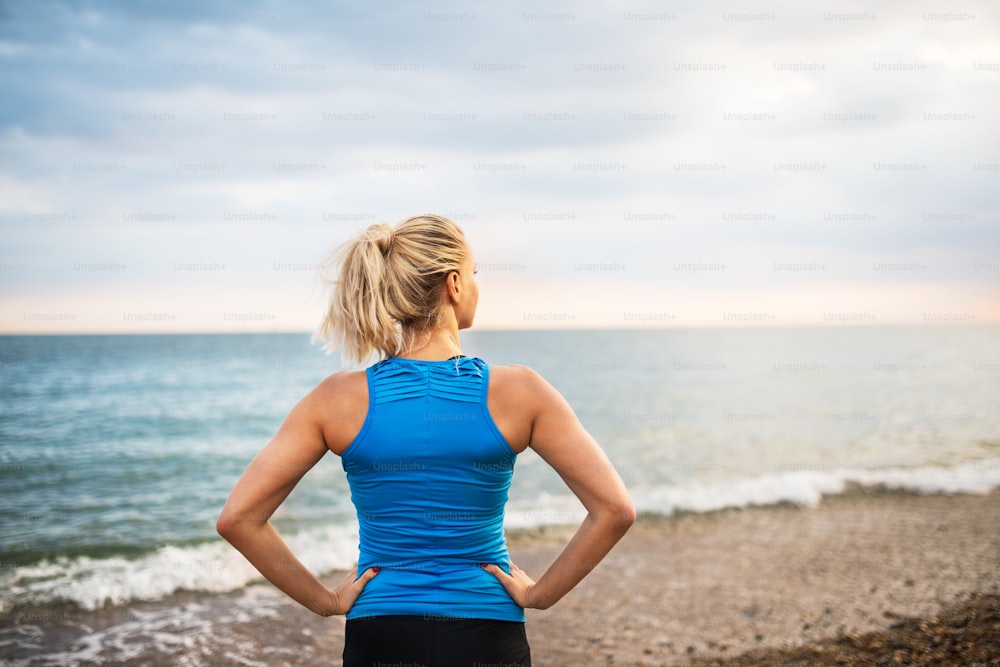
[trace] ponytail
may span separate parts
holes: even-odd
[[[375,351],[383,358],[400,355],[414,334],[436,326],[439,322],[442,289],[446,275],[460,269],[469,251],[461,229],[449,219],[434,215],[423,215],[406,219],[394,228],[385,224],[373,225],[331,255],[325,266],[335,271],[339,264],[338,279],[328,281],[330,292],[328,309],[315,338],[325,341],[324,349],[329,353],[341,346],[344,359],[365,363]]]

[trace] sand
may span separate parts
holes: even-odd
[[[609,557],[574,591],[548,611],[528,610],[528,632],[535,666],[648,665],[847,665],[976,664],[1000,667],[1000,491],[987,495],[930,496],[860,492],[825,499],[818,508],[755,508],[669,518],[642,517]],[[95,612],[67,609],[25,610],[2,621],[6,637],[19,631],[32,632],[35,649],[0,647],[8,664],[63,664],[84,645],[92,662],[121,665],[339,665],[343,639],[343,618],[321,619],[294,605],[266,583],[229,594],[180,593],[166,600]],[[567,529],[555,528],[510,535],[513,560],[535,576],[541,573],[568,535]]]

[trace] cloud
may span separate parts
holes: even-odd
[[[488,326],[623,325],[622,303],[635,312],[673,312],[666,325],[721,324],[722,303],[782,311],[782,322],[823,322],[807,295],[842,309],[856,301],[894,321],[921,321],[923,310],[900,294],[924,294],[938,310],[953,302],[995,318],[1000,240],[1000,131],[992,110],[1000,103],[1000,30],[984,2],[937,12],[902,3],[822,9],[781,2],[763,10],[736,10],[712,3],[677,3],[669,7],[599,2],[543,10],[524,4],[471,8],[454,2],[417,6],[255,2],[232,5],[43,2],[4,4],[0,28],[3,107],[0,111],[0,297],[7,305],[6,331],[45,329],[22,313],[75,308],[94,329],[122,327],[118,314],[142,299],[181,315],[177,328],[311,327],[313,276],[302,269],[366,225],[426,211],[445,212],[466,227],[481,262],[495,266],[482,280],[498,296],[478,320]],[[265,323],[222,320],[227,303],[281,312]],[[577,320],[524,319],[524,313],[548,313],[560,303],[572,303]]]

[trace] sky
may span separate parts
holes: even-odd
[[[3,0],[0,14],[0,333],[311,331],[323,311],[323,284],[316,271],[329,252],[370,225],[428,212],[448,215],[463,227],[479,264],[478,328],[951,325],[1000,321],[1000,8],[988,1],[850,3],[611,2],[470,4],[455,2],[64,2]]]

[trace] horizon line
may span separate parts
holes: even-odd
[[[534,332],[608,331],[667,331],[700,330],[817,329],[852,328],[938,328],[964,326],[999,326],[1000,321],[989,321],[893,322],[837,322],[821,323],[809,322],[786,324],[763,323],[759,324],[736,323],[732,324],[701,324],[652,326],[648,325],[630,326],[595,325],[591,326],[519,327],[487,326],[462,329],[459,333]],[[170,330],[131,331],[121,330],[91,331],[0,331],[0,337],[42,337],[99,336],[236,335],[313,335],[314,331],[303,329],[276,329],[272,330]]]

